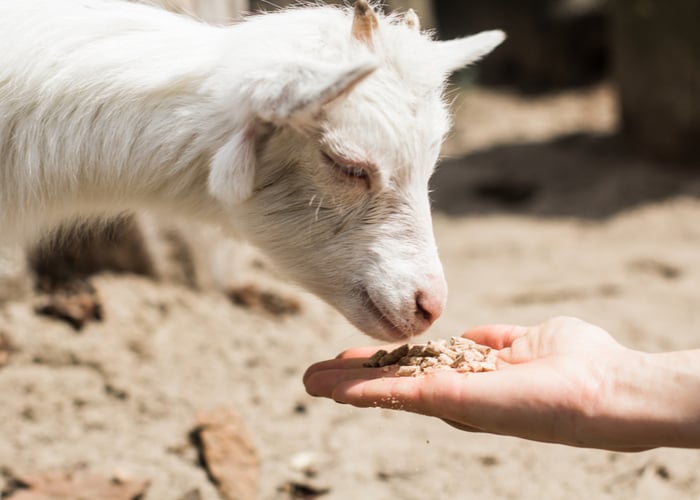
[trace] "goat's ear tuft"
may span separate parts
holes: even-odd
[[[323,108],[336,100],[349,93],[353,88],[376,70],[378,66],[374,60],[366,60],[361,62],[345,65],[319,66],[315,64],[297,65],[293,68],[289,68],[284,72],[288,79],[274,93],[257,102],[259,107],[255,111],[260,119],[279,125],[303,126],[312,123],[320,114]]]
[[[438,56],[441,64],[448,74],[475,62],[481,59],[493,50],[505,40],[506,36],[504,32],[499,30],[486,31],[464,38],[440,42],[435,42],[438,48]]]
[[[208,179],[208,187],[211,195],[226,206],[232,206],[246,201],[253,194],[255,175],[255,134],[252,126],[235,134],[216,152],[211,161]]]

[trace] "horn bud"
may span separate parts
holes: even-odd
[[[352,26],[352,36],[356,39],[364,43],[370,48],[374,48],[373,33],[378,27],[378,23],[377,18],[367,0],[357,0],[355,4],[354,15]]]
[[[420,26],[420,21],[418,16],[414,10],[410,7],[405,13],[403,17],[403,21],[405,25],[415,31],[420,31],[421,27]]]

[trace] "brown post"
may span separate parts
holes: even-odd
[[[613,0],[611,4],[613,48],[615,75],[620,94],[623,134],[635,148],[659,158],[700,163],[700,3],[696,0]]]

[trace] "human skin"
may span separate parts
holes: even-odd
[[[619,344],[605,330],[575,318],[557,317],[537,326],[493,325],[480,327],[467,332],[463,336],[497,350],[497,369],[492,372],[464,374],[451,371],[443,371],[415,377],[398,377],[379,368],[363,368],[363,362],[380,347],[365,347],[348,350],[335,359],[313,364],[304,375],[304,383],[309,394],[360,407],[378,407],[402,410],[440,418],[460,430],[513,436],[537,441],[620,451],[640,451],[661,446],[700,448],[700,350],[659,353],[648,353],[630,349]]]

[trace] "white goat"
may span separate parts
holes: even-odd
[[[450,121],[442,91],[447,74],[484,56],[504,39],[499,30],[449,42],[437,42],[420,32],[416,15],[409,11],[404,17],[379,15],[363,0],[353,9],[325,6],[305,7],[254,17],[230,27],[215,27],[153,7],[116,0],[0,0],[0,226],[4,240],[18,240],[70,218],[111,214],[141,208],[198,218],[250,239],[280,265],[285,273],[336,307],[361,330],[380,339],[404,338],[423,332],[443,310],[447,289],[432,233],[427,185]]]

